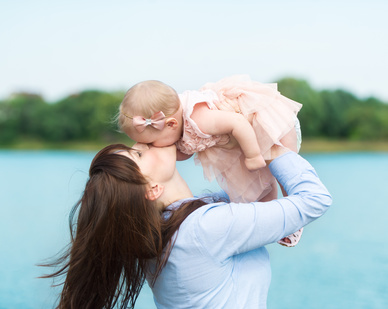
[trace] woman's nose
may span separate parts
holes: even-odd
[[[134,144],[132,148],[134,149],[143,150],[148,150],[149,148],[148,144],[141,143],[137,143],[135,144]]]

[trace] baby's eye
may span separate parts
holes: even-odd
[[[140,158],[142,155],[143,154],[139,151],[136,151],[137,154]]]

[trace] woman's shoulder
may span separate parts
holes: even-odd
[[[197,232],[199,232],[198,235],[206,235],[206,233],[209,237],[213,230],[218,235],[220,227],[222,230],[226,223],[223,219],[230,218],[231,213],[230,203],[227,198],[223,199],[211,197],[202,199],[205,201],[207,200],[210,202],[194,211],[187,219],[189,224],[192,224],[192,228]]]
[[[197,199],[202,201],[206,203],[206,204],[196,209],[189,217],[191,217],[190,219],[194,220],[198,222],[202,220],[202,219],[205,214],[206,216],[209,211],[213,212],[217,208],[226,206],[227,207],[230,202],[228,195],[223,191],[221,189],[221,191],[208,194],[202,194],[198,196],[195,196],[194,199]]]

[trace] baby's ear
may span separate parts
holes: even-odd
[[[178,122],[176,118],[170,117],[166,119],[166,126],[172,128],[178,128]]]

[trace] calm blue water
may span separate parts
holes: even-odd
[[[386,239],[388,232],[388,153],[357,153],[352,154],[317,154],[304,156],[311,162],[334,197],[332,209],[321,219],[306,227],[301,241],[296,248],[286,248],[275,244],[269,246],[273,276],[268,301],[268,309],[333,308],[343,309],[388,308],[388,245]],[[50,288],[51,280],[35,279],[47,270],[35,265],[54,255],[69,242],[68,213],[82,192],[90,162],[95,153],[46,151],[42,152],[28,152],[0,151],[0,309],[53,308],[59,289]],[[202,181],[202,170],[191,161],[178,163],[178,168],[195,194],[207,189],[216,190],[219,186]],[[137,304],[136,309],[154,308],[150,289],[145,286]]]

